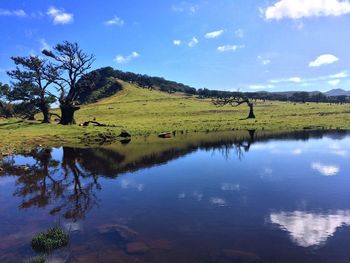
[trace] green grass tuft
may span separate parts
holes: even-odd
[[[54,228],[50,228],[47,232],[41,233],[40,233],[32,239],[32,248],[36,251],[45,252],[60,248],[65,246],[68,244],[69,238],[68,236],[61,228],[57,227],[52,227]]]

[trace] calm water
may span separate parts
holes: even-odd
[[[349,263],[350,256],[350,136],[343,132],[307,132],[287,134],[276,134],[245,132],[197,136],[193,138],[184,135],[169,139],[136,140],[126,144],[119,144],[89,148],[71,148],[37,149],[24,155],[6,158],[2,165],[4,169],[0,177],[0,262],[22,262],[35,254],[30,247],[31,236],[56,224],[60,224],[70,232],[70,246],[50,255],[50,262],[179,262],[183,263],[202,262],[283,262],[292,263],[315,262]]]

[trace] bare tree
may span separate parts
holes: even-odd
[[[255,118],[254,109],[254,103],[248,98],[244,96],[244,94],[237,93],[236,95],[233,95],[229,97],[219,97],[212,100],[212,103],[218,107],[222,107],[226,105],[229,105],[233,107],[237,107],[243,104],[247,104],[247,105],[249,108],[249,114],[247,118],[248,119],[253,119]]]
[[[54,68],[47,64],[47,61],[37,56],[30,56],[26,57],[13,57],[11,58],[16,65],[16,69],[6,72],[14,80],[9,97],[10,96],[14,100],[18,100],[35,105],[39,108],[43,115],[43,123],[50,123],[50,115],[49,111],[51,103],[55,101],[53,97],[48,90],[48,88],[55,80],[53,77],[49,78],[49,76],[57,75]]]
[[[90,54],[84,53],[77,43],[73,43],[66,41],[55,46],[52,51],[44,50],[42,53],[53,60],[52,66],[57,69],[57,75],[55,71],[51,78],[58,88],[60,95],[58,99],[60,103],[61,115],[60,124],[64,125],[75,124],[74,115],[75,112],[80,109],[77,100],[80,91],[87,86],[79,85],[78,84],[79,79],[84,77],[87,75],[87,71],[91,68],[94,61],[94,55]]]

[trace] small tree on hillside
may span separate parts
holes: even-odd
[[[91,54],[84,53],[80,48],[77,43],[71,43],[67,41],[55,46],[52,51],[44,50],[42,53],[53,60],[52,66],[58,70],[58,74],[53,74],[51,79],[57,86],[60,93],[59,100],[61,112],[61,117],[60,124],[64,125],[73,124],[75,123],[74,116],[75,111],[80,109],[77,102],[77,98],[80,91],[87,87],[83,85],[78,85],[79,79],[85,77],[89,69],[91,68],[94,61],[94,56]]]
[[[249,108],[249,114],[247,118],[248,119],[253,119],[255,118],[254,109],[254,105],[252,101],[241,93],[235,93],[237,94],[227,97],[219,97],[212,100],[212,102],[215,106],[220,107],[222,107],[226,105],[229,105],[233,107],[237,107],[243,104],[247,104],[247,105]]]
[[[27,57],[13,57],[11,58],[16,65],[16,69],[7,72],[10,77],[15,81],[12,84],[11,90],[8,95],[11,100],[16,101],[21,101],[25,104],[29,105],[33,105],[40,109],[43,115],[43,123],[50,123],[50,114],[49,112],[50,106],[55,100],[52,94],[48,91],[48,87],[56,80],[51,76],[57,75],[54,68],[47,64],[46,60],[42,59],[37,56],[29,56]]]

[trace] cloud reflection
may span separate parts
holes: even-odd
[[[144,185],[142,184],[137,183],[131,180],[124,179],[122,180],[121,181],[121,187],[124,189],[135,189],[140,192],[144,190]]]
[[[214,205],[220,206],[224,206],[226,205],[226,201],[222,198],[216,197],[214,197],[210,199],[210,203]]]
[[[342,149],[342,147],[337,143],[333,143],[329,145],[329,147],[331,151],[331,153],[332,153],[338,156],[345,157],[349,154],[348,153],[346,150]]]
[[[221,190],[226,191],[240,191],[240,185],[238,184],[227,183],[223,183],[221,186]]]
[[[315,162],[311,164],[311,168],[314,170],[318,171],[320,173],[325,176],[334,176],[338,174],[340,170],[339,166],[333,165],[326,165],[320,162]]]
[[[316,246],[321,245],[325,243],[329,237],[333,236],[337,229],[342,226],[346,226],[350,225],[350,211],[346,210],[338,210],[331,213],[327,214],[310,213],[301,211],[272,213],[270,216],[270,221],[271,223],[279,225],[283,230],[288,231],[291,238],[294,242],[300,246],[305,247]]]

